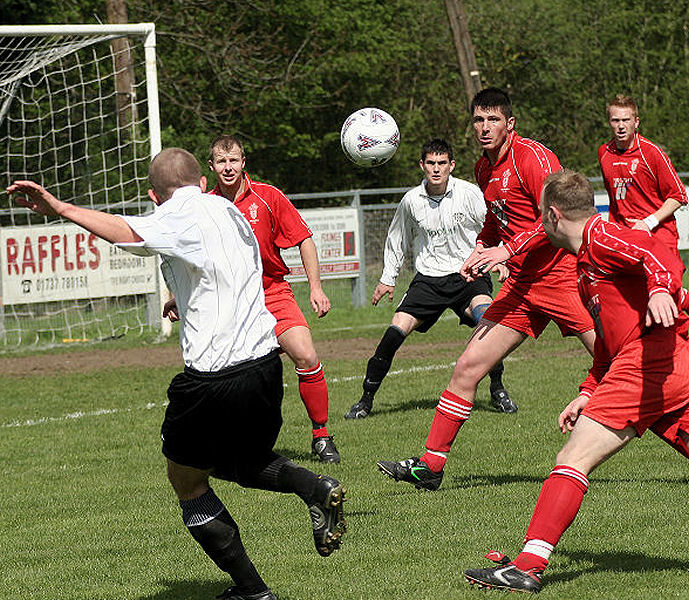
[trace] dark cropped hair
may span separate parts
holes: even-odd
[[[489,87],[483,89],[475,95],[472,101],[470,109],[472,116],[476,108],[487,109],[499,109],[507,120],[512,117],[512,104],[508,94],[500,88],[493,87]]]
[[[421,161],[424,162],[428,154],[447,154],[449,161],[453,161],[453,150],[451,144],[445,140],[440,138],[432,138],[423,145],[421,153]]]

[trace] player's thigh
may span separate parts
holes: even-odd
[[[521,344],[527,336],[523,333],[506,326],[482,320],[476,328],[466,348],[458,360],[452,378],[454,380],[467,376],[478,381],[489,372],[493,366]]]
[[[637,436],[636,430],[630,426],[623,429],[613,429],[585,416],[581,415],[578,419],[569,439],[557,456],[557,464],[570,466],[587,475],[603,462],[622,448],[630,441]]]
[[[318,364],[318,359],[314,344],[308,327],[300,326],[295,326],[286,330],[278,336],[278,342],[283,351],[287,354],[294,363],[296,367],[301,369],[311,367]]]

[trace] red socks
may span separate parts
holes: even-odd
[[[526,571],[533,569],[542,571],[548,563],[550,553],[563,534],[573,521],[580,508],[584,495],[588,489],[588,480],[586,475],[571,467],[564,465],[557,465],[544,482],[525,537],[526,545],[513,563],[517,568]]]
[[[473,404],[446,389],[442,394],[435,413],[434,418],[426,443],[427,452],[422,458],[433,472],[438,472],[442,470],[446,461],[446,456],[442,453],[448,453],[459,430],[470,415]]]
[[[328,389],[324,376],[322,365],[319,361],[316,366],[306,369],[301,369],[295,368],[298,378],[300,396],[306,408],[309,417],[314,424],[321,424],[324,426],[314,430],[314,437],[323,437],[329,435],[324,425],[328,419],[328,406],[329,402]]]

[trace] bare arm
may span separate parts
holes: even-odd
[[[9,194],[25,194],[25,196],[15,196],[15,202],[39,214],[49,216],[58,216],[77,224],[105,240],[112,243],[134,243],[142,240],[131,228],[124,219],[116,215],[77,206],[59,200],[41,186],[31,181],[16,181],[6,189]]]
[[[309,237],[302,242],[299,247],[302,262],[305,269],[310,288],[310,300],[312,308],[317,314],[319,318],[325,316],[329,311],[331,307],[330,301],[323,291],[321,286],[318,257],[316,247],[311,237]]]
[[[673,215],[677,209],[683,205],[673,198],[667,198],[658,210],[648,216],[653,217],[660,223],[661,223]],[[632,218],[626,220],[634,224],[632,228],[647,231],[651,231],[656,228],[650,228],[647,222],[643,219],[630,219]]]

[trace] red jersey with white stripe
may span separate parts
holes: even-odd
[[[667,338],[667,344],[654,344],[653,347],[669,348],[671,353],[675,345],[674,339],[678,334],[686,337],[687,315],[681,312],[674,326],[666,328],[660,325],[644,326],[650,296],[661,291],[670,293],[679,305],[682,275],[682,265],[673,255],[671,250],[644,231],[631,229],[606,221],[599,215],[593,215],[584,226],[582,244],[577,256],[577,265],[579,292],[583,303],[593,318],[596,329],[596,336],[593,366],[581,388],[582,393],[590,394],[607,371],[612,360],[627,345],[645,336],[657,338]]]
[[[564,260],[568,268],[574,270],[574,258],[566,252],[551,245],[541,225],[541,215],[538,207],[544,180],[552,173],[562,168],[556,155],[542,144],[511,132],[506,143],[508,148],[493,165],[485,154],[477,162],[475,168],[476,180],[484,195],[488,210],[484,225],[477,239],[486,246],[496,246],[502,241],[513,257],[507,262],[514,277],[522,272],[520,279],[535,279],[550,271]]]
[[[253,181],[244,173],[244,193],[234,203],[248,221],[258,241],[263,267],[263,286],[265,290],[274,282],[283,281],[289,270],[281,257],[280,250],[296,246],[313,235],[312,232],[289,199],[277,188],[271,185]],[[217,185],[209,194],[222,195]]]
[[[657,211],[667,199],[673,199],[682,204],[687,204],[686,189],[676,172],[669,157],[656,145],[637,133],[629,149],[619,150],[613,140],[600,146],[598,152],[598,156],[603,179],[609,198],[609,220],[632,228],[634,224],[626,219],[642,219]],[[676,250],[678,242],[676,219],[672,216],[660,224],[652,233],[662,242]]]

